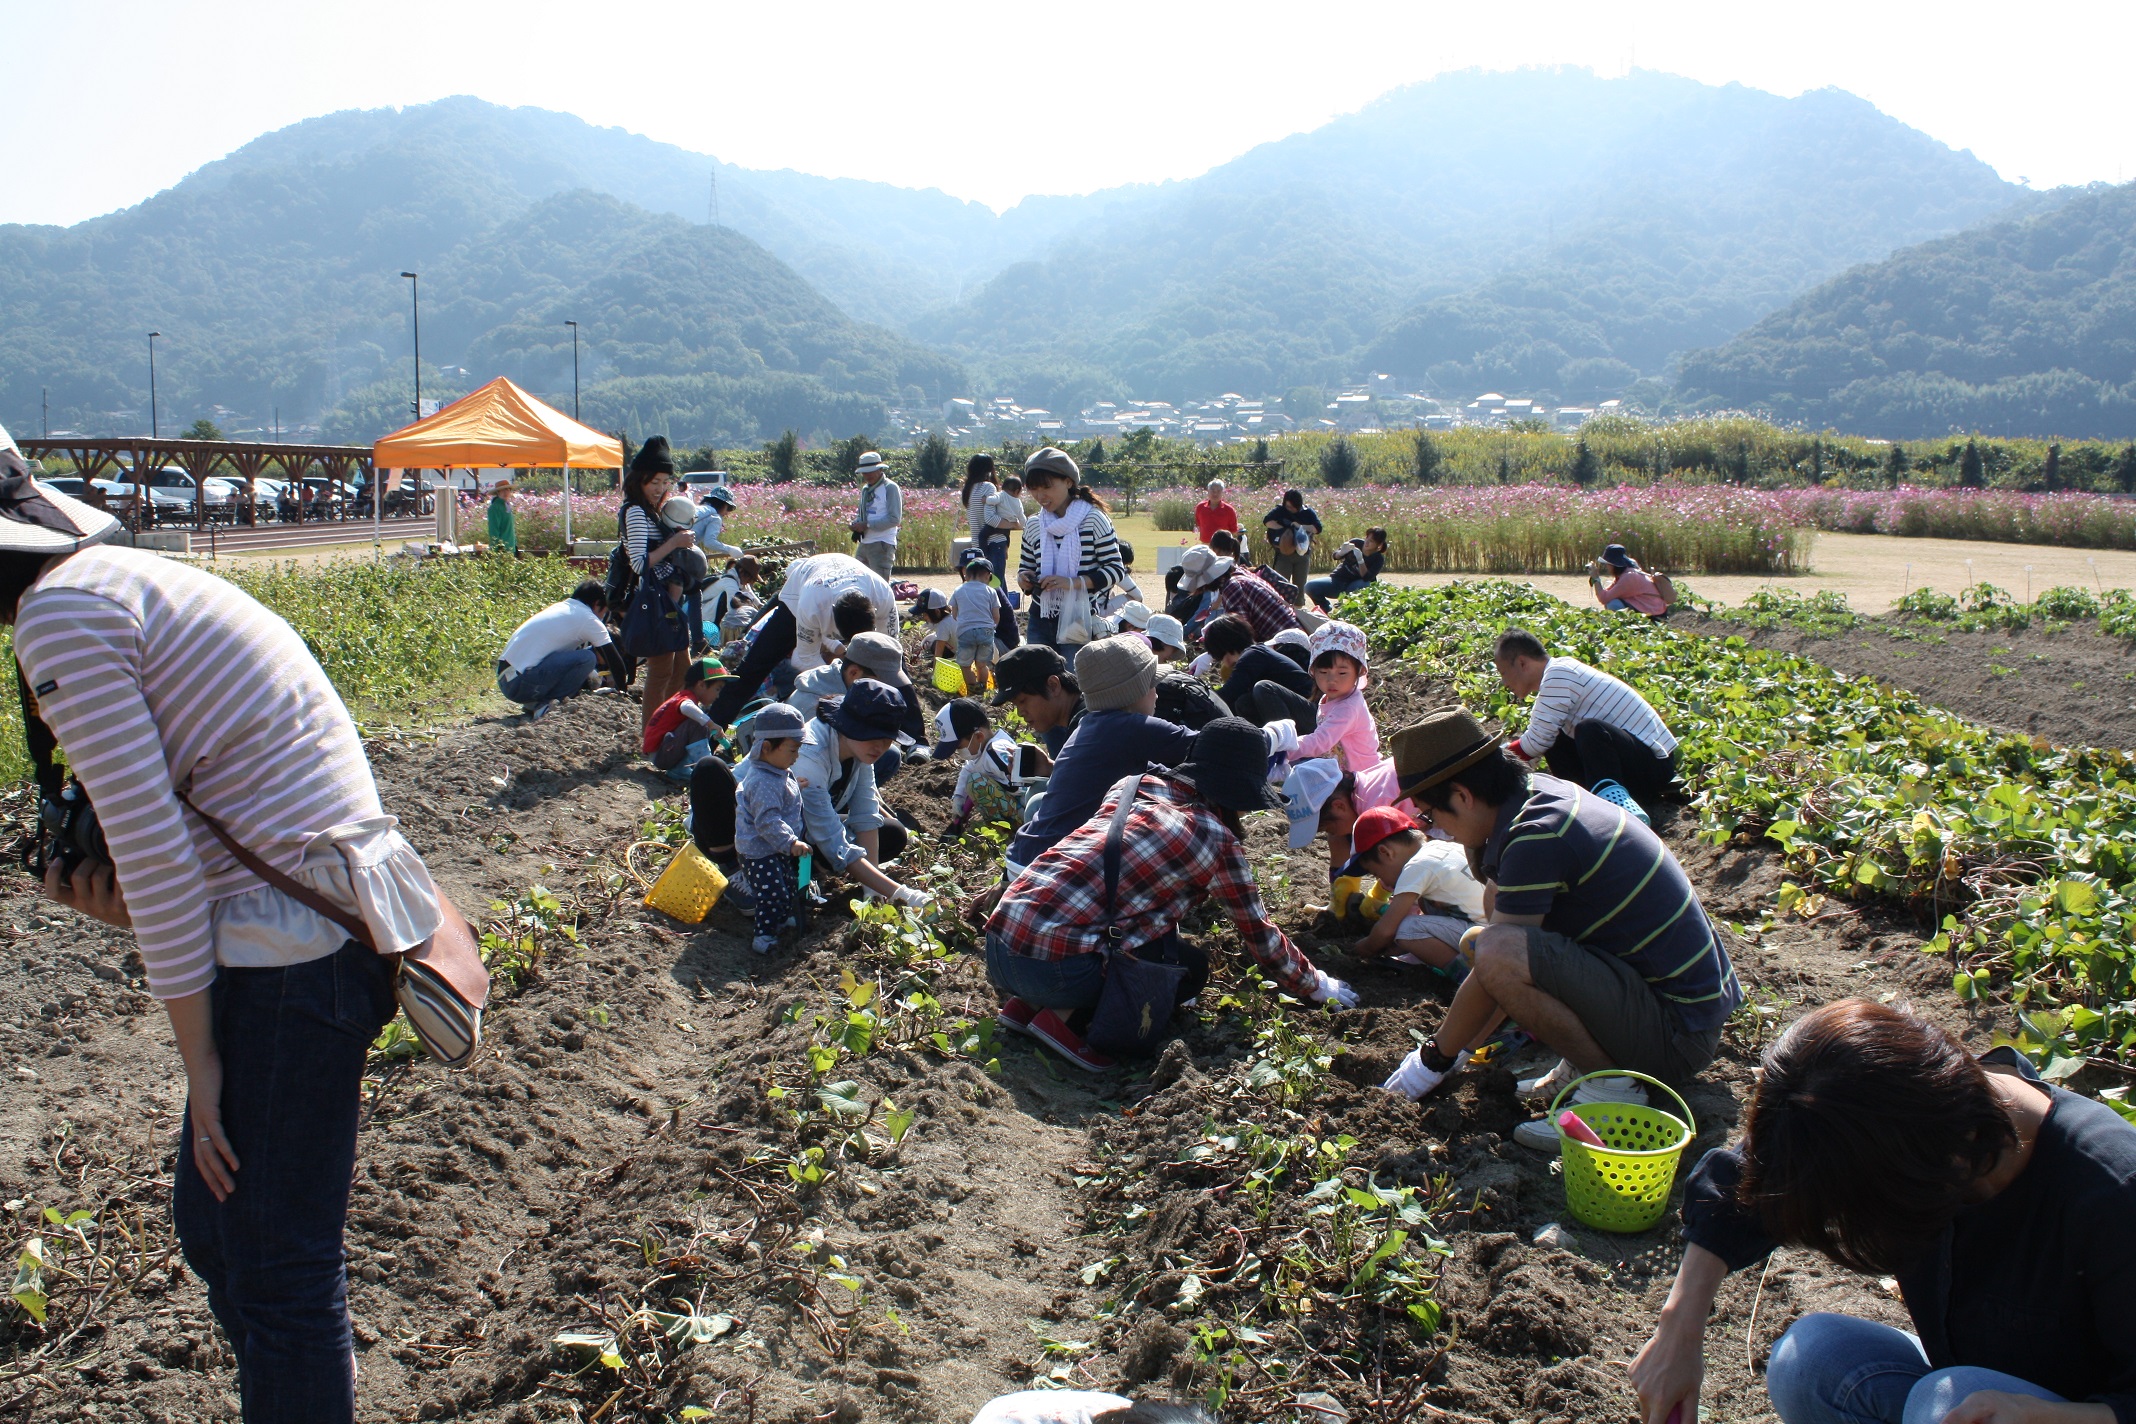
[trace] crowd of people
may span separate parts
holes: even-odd
[[[1011,475],[975,458],[963,486],[972,547],[954,590],[911,598],[912,648],[891,581],[902,501],[878,454],[861,457],[851,552],[808,554],[761,594],[757,561],[720,537],[735,496],[675,497],[673,457],[655,438],[627,471],[613,573],[528,618],[499,653],[497,687],[536,720],[562,698],[638,687],[646,757],[687,789],[689,835],[727,875],[756,955],[779,954],[828,880],[935,914],[898,869],[919,828],[886,806],[880,787],[916,761],[960,761],[947,836],[986,822],[1009,829],[999,881],[971,906],[1001,1026],[1094,1073],[1148,1057],[1211,975],[1195,912],[1213,905],[1273,988],[1338,1013],[1359,1006],[1360,991],[1304,954],[1267,909],[1249,848],[1247,817],[1281,812],[1293,857],[1323,840],[1331,905],[1363,920],[1346,956],[1435,984],[1443,1001],[1382,1087],[1408,1101],[1446,1092],[1482,1054],[1539,1044],[1543,1071],[1516,1084],[1533,1101],[1645,1102],[1639,1074],[1681,1088],[1707,1069],[1744,994],[1721,936],[1652,816],[1676,794],[1677,738],[1637,688],[1514,627],[1496,641],[1496,676],[1528,713],[1512,738],[1455,705],[1381,728],[1372,648],[1334,600],[1378,576],[1386,538],[1373,530],[1321,580],[1305,577],[1322,524],[1295,490],[1262,520],[1268,561],[1256,564],[1216,483],[1158,613],[1142,601],[1103,501],[1063,450],[1041,449]],[[236,1353],[247,1420],[350,1420],[355,1390],[341,1251],[364,1050],[395,1007],[387,955],[435,934],[443,900],[382,806],[347,711],[295,634],[231,585],[180,563],[107,545],[110,517],[42,488],[0,447],[0,607],[13,624],[26,701],[106,820],[109,862],[48,871],[49,896],[134,933],[183,1059],[190,1097],[174,1192],[179,1236]],[[1811,1011],[1768,1051],[1736,1145],[1707,1153],[1686,1187],[1684,1259],[1658,1327],[1630,1373],[1647,1424],[1697,1418],[1705,1324],[1722,1277],[1790,1244],[1899,1281],[1918,1333],[1830,1313],[1797,1320],[1773,1352],[1767,1387],[1788,1424],[2136,1420],[2136,1340],[2125,1285],[2136,1265],[2136,1131],[2103,1106],[2044,1083],[2007,1049],[1981,1058],[1904,1009],[1850,1000]],[[1595,574],[1598,603],[1637,615],[1653,583],[1614,545]],[[363,945],[228,848],[224,833],[366,928]],[[931,712],[911,660],[946,645],[964,684]],[[1561,1129],[1541,1115],[1514,1130],[1521,1147],[1554,1154]],[[1055,1417],[1019,1395],[993,1418]],[[1142,1407],[1092,1395],[1079,1418]]]

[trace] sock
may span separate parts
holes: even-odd
[[[1433,1072],[1442,1074],[1451,1070],[1455,1062],[1454,1057],[1443,1053],[1438,1048],[1434,1040],[1422,1046],[1420,1056],[1422,1063]]]

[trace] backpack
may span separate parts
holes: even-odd
[[[1242,570],[1260,579],[1273,589],[1294,607],[1302,607],[1305,602],[1303,592],[1299,587],[1267,565],[1254,565]]]
[[[1653,572],[1649,575],[1658,595],[1663,602],[1665,611],[1677,602],[1677,590],[1672,578],[1665,573]]]
[[[1155,716],[1164,721],[1198,732],[1211,721],[1233,714],[1213,688],[1203,679],[1182,672],[1168,672],[1159,676],[1156,683],[1157,701]]]
[[[637,575],[630,562],[623,542],[620,538],[610,556],[606,580],[606,600],[613,616],[620,618],[629,605],[637,583]]]

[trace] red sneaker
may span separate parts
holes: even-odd
[[[1008,996],[1001,1004],[996,1017],[997,1025],[1001,1028],[1013,1032],[1030,1036],[1033,1019],[1040,1012],[1034,1006],[1016,996]]]
[[[1033,1016],[1025,1030],[1029,1035],[1059,1053],[1072,1064],[1087,1071],[1100,1072],[1109,1070],[1115,1066],[1114,1061],[1090,1050],[1084,1041],[1053,1010],[1040,1010]]]

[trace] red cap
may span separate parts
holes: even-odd
[[[1341,872],[1347,874],[1362,874],[1361,861],[1389,837],[1401,832],[1420,830],[1419,823],[1406,813],[1390,806],[1369,809],[1357,817],[1351,833],[1353,855]]]

